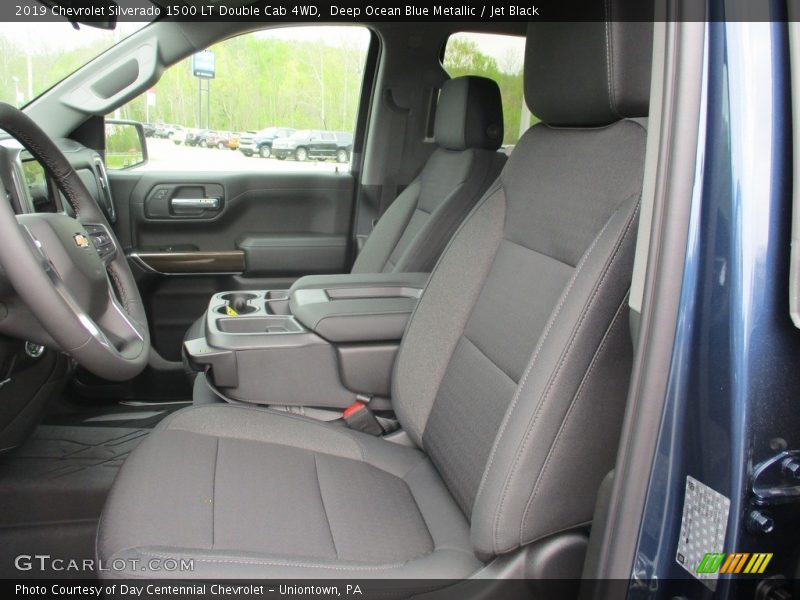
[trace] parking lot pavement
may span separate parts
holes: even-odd
[[[313,161],[297,162],[292,160],[264,159],[257,157],[247,157],[237,150],[185,146],[165,139],[147,138],[149,158],[148,163],[135,169],[141,171],[232,171],[283,172],[312,171],[345,172],[350,170],[350,165],[337,163],[333,161]]]

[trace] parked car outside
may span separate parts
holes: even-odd
[[[181,137],[185,137],[185,128],[180,125],[168,125],[166,128],[166,138],[172,140],[176,139],[176,136]]]
[[[150,123],[143,123],[143,128],[145,136],[146,137],[152,137],[155,135],[156,127],[154,124]]]
[[[333,159],[343,163],[349,161],[352,148],[353,137],[351,133],[315,130],[300,130],[288,137],[274,139],[272,146],[272,154],[282,160],[289,157],[301,162],[310,159],[324,160]]]
[[[227,131],[211,131],[206,139],[206,146],[210,148],[215,147],[219,149],[223,149],[227,148],[232,135],[232,133]]]
[[[164,139],[173,139],[175,133],[186,128],[182,127],[184,126],[172,124],[160,123],[155,126],[154,137]]]
[[[208,131],[207,129],[189,129],[186,134],[185,145],[195,147],[201,145],[201,140],[207,135]]]
[[[236,151],[240,145],[240,141],[241,133],[233,132],[228,141],[227,147],[232,150]]]
[[[269,127],[256,132],[248,132],[241,136],[239,150],[247,157],[257,155],[263,158],[269,158],[272,154],[272,145],[275,139],[284,137],[288,137],[295,133],[296,129],[284,127]]]
[[[189,129],[178,126],[169,134],[169,139],[171,139],[176,145],[180,145],[186,141]]]
[[[153,137],[163,139],[167,137],[168,131],[169,126],[163,123],[158,123],[154,125]]]
[[[198,141],[198,145],[202,147],[210,147],[214,145],[209,143],[210,140],[214,140],[218,134],[216,131],[207,129],[202,131],[199,135]]]

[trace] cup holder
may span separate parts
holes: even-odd
[[[248,302],[257,298],[256,294],[240,292],[229,293],[220,297],[228,304],[226,306],[222,306],[217,309],[217,312],[224,315],[228,315],[228,307],[232,308],[238,315],[245,315],[257,311],[257,308]]]
[[[234,304],[227,304],[217,308],[216,312],[222,315],[229,316],[235,316],[229,312],[228,308],[232,307],[235,312],[237,316],[247,315],[257,311],[257,307],[247,304],[240,305],[237,309]]]
[[[231,302],[245,302],[257,298],[256,294],[245,292],[232,292],[230,293],[224,294],[221,298],[226,301]]]

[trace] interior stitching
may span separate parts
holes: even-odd
[[[538,476],[532,493],[524,510],[520,528],[520,541],[524,536],[524,528],[528,518],[529,512],[532,507],[538,492],[539,487],[548,469],[556,447],[578,401],[581,397],[585,389],[586,384],[594,370],[599,359],[607,344],[609,338],[620,317],[624,312],[624,308],[629,294],[626,294],[617,310],[614,318],[610,326],[606,331],[599,347],[593,358],[591,363],[572,401],[563,421],[555,438],[549,449],[548,454],[543,467]]]
[[[517,381],[508,373],[494,360],[474,341],[465,333],[461,336],[468,342],[483,356],[498,370],[510,380],[516,387]]]
[[[355,444],[363,461],[367,462],[365,456],[365,451],[363,445],[353,436],[315,421],[288,413],[279,413],[262,409],[251,408],[246,406],[241,406],[239,410],[245,410],[256,413],[263,414],[268,414],[277,418],[285,418],[295,420],[316,428],[321,428],[328,432],[333,433],[337,438],[349,441]],[[213,437],[236,439],[247,439],[250,441],[254,441],[266,443],[272,443],[259,438],[230,438],[230,436],[199,432],[186,427],[180,426],[179,421],[176,416],[169,420],[167,429],[185,431],[199,435],[205,435]],[[221,407],[213,406],[192,407],[190,410],[219,410]],[[179,415],[180,411],[173,414]],[[287,445],[285,444],[276,444],[277,445]]]
[[[319,477],[318,460],[318,453],[313,452],[315,471],[315,476],[317,481],[320,498],[326,522],[328,525],[330,535],[335,554],[338,561],[340,557],[336,543],[328,511],[325,502],[321,482]]]
[[[215,516],[217,503],[216,502],[216,478],[219,458],[220,438],[215,438],[216,445],[215,448],[215,458],[213,467],[212,482],[212,490],[211,535],[211,549],[215,549]]]
[[[621,118],[617,105],[616,98],[616,90],[614,84],[613,53],[613,44],[612,40],[613,30],[610,23],[611,15],[611,8],[609,0],[605,0],[605,31],[606,61],[607,93],[610,107],[612,111],[616,116]]]

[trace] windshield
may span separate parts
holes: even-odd
[[[90,61],[136,31],[146,26],[147,22],[129,23],[118,23],[116,29],[111,31],[82,26],[77,31],[70,23],[66,22],[0,22],[0,100],[18,107],[23,106]]]

